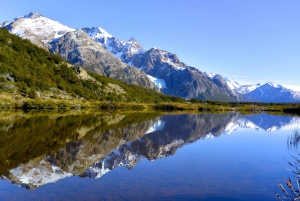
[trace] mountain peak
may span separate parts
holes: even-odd
[[[139,49],[143,49],[141,45],[139,44],[135,38],[131,37],[128,41],[128,43],[132,43],[135,47]]]
[[[32,12],[30,13],[29,14],[24,16],[24,18],[36,19],[37,18],[42,17],[44,16],[36,12]]]
[[[267,85],[268,85],[275,88],[281,88],[281,85],[278,85],[274,83],[270,82],[268,82]]]
[[[137,42],[135,38],[133,37],[132,37],[127,41],[130,42]]]
[[[84,31],[93,38],[93,37],[98,38],[112,38],[113,36],[107,32],[107,31],[100,27],[94,27],[88,28],[90,27],[86,27],[82,29]]]

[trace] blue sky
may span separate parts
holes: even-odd
[[[33,11],[37,12],[49,18],[60,22],[72,28],[79,28],[95,26],[99,26],[118,38],[127,40],[132,36],[146,49],[154,47],[176,53],[181,61],[202,71],[221,74],[226,77],[230,77],[243,84],[272,82],[300,90],[300,0],[184,0],[154,0],[150,1],[110,0],[60,1],[54,0],[50,1],[30,0],[0,0],[0,21],[6,21]]]

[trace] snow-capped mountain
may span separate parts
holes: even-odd
[[[241,84],[231,78],[224,77],[224,81],[226,82],[229,87],[230,88],[236,92],[242,94],[246,94],[252,91],[261,86],[258,82],[258,84],[244,85]]]
[[[259,83],[257,84],[245,85],[241,85],[239,88],[235,89],[235,91],[241,94],[246,94],[252,91],[261,86],[261,84]]]
[[[265,102],[300,102],[300,92],[296,92],[287,88],[286,88],[282,86],[269,82],[265,84],[246,94],[247,96],[260,101]]]
[[[81,30],[75,30],[43,16],[33,12],[27,15],[17,18],[11,21],[2,23],[1,27],[6,27],[10,32],[18,35],[23,38],[28,38],[34,43],[49,50],[53,53],[58,53],[66,59],[74,64],[82,65],[85,69],[91,71],[126,82],[137,84],[141,86],[153,89],[157,89],[168,95],[172,95],[188,99],[194,98],[227,101],[242,100],[242,98],[221,81],[217,79],[212,80],[204,76],[202,72],[179,61],[178,57],[172,53],[154,48],[146,50],[132,37],[128,42],[118,39],[99,27],[85,28]],[[113,57],[109,56],[111,52]]]
[[[172,95],[181,97],[187,99],[195,98],[204,99],[232,101],[237,100],[242,100],[242,98],[231,90],[225,84],[218,81],[209,79],[200,71],[195,68],[189,66],[179,60],[177,55],[157,48],[153,48],[146,50],[133,38],[126,42],[113,36],[100,27],[95,27],[91,28],[84,28],[83,30],[92,38],[112,53],[113,55],[129,65],[134,66],[145,72],[160,91],[168,95]]]
[[[241,85],[237,82],[232,79],[233,78],[228,78],[224,77],[224,81],[226,82],[230,89],[231,88],[233,90],[235,90],[241,87]]]
[[[108,50],[116,57],[122,59],[120,60],[124,61],[128,58],[132,57],[135,54],[141,53],[141,52],[145,51],[142,47],[133,37],[131,38],[126,42],[122,40],[117,39],[107,32],[102,28],[98,27],[94,27],[90,28],[83,28],[82,30],[86,32],[92,39],[101,44]]]
[[[126,83],[136,84],[143,87],[157,90],[154,84],[146,74],[138,69],[125,63],[124,63],[114,56],[100,44],[96,42],[82,30],[75,30],[43,16],[33,12],[28,15],[19,17],[7,22],[2,23],[1,27],[5,27],[12,33],[27,39],[41,47],[48,49],[51,53],[57,53],[70,62],[80,65],[86,70],[92,71],[105,76],[121,80]],[[94,33],[95,40],[99,34],[105,38],[111,37],[99,28],[98,33]],[[132,40],[130,43],[134,43]]]
[[[241,84],[231,78],[223,77],[221,75],[212,73],[206,73],[205,71],[204,75],[213,81],[217,81],[220,83],[224,83],[222,84],[227,85],[228,88],[235,92],[235,93],[240,95],[244,101],[252,102],[256,102],[258,101],[245,95],[246,94],[252,91],[258,87],[260,86],[260,84],[244,85]]]
[[[242,85],[231,78],[224,78],[224,79],[229,87],[236,92],[242,95],[245,100],[248,101],[272,102],[300,102],[300,92],[294,91],[292,90],[276,84],[269,82],[263,85],[259,84],[261,83],[249,85]],[[207,76],[212,78],[216,75],[214,74],[207,74]]]
[[[28,39],[40,46],[43,47],[48,44],[53,40],[57,39],[61,37],[68,32],[76,30],[66,26],[56,21],[51,20],[35,12],[31,12],[30,14],[26,15],[16,18],[11,21],[7,21],[2,24],[1,27],[6,27],[10,32],[19,36],[19,37]]]
[[[13,19],[13,20],[0,23],[0,27],[6,27],[10,32],[19,36],[30,40],[41,47],[45,48],[53,53],[57,53],[72,63],[81,65],[87,70],[126,82],[161,91],[164,94],[176,96],[186,99],[196,98],[203,99],[229,101],[251,101],[255,100],[268,102],[275,101],[282,101],[291,102],[298,101],[299,93],[286,89],[275,87],[267,89],[264,85],[257,84],[251,85],[242,85],[230,78],[223,78],[221,75],[204,73],[199,70],[180,61],[177,55],[157,48],[145,49],[133,38],[126,41],[121,40],[115,37],[100,27],[85,28],[78,30],[66,26],[58,22],[45,17],[37,13],[32,12],[30,14]],[[264,99],[262,94],[268,94],[269,98]]]

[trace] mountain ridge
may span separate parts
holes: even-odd
[[[222,101],[270,101],[266,99],[256,99],[251,92],[263,85],[258,84],[248,85],[242,85],[230,78],[223,77],[217,74],[210,74],[203,72],[180,61],[176,54],[156,48],[144,49],[133,36],[127,41],[120,40],[109,33],[101,27],[87,27],[77,30],[66,26],[56,21],[51,20],[36,12],[32,12],[27,15],[17,17],[10,21],[6,21],[0,24],[0,27],[6,27],[10,32],[19,36],[30,40],[37,45],[55,53],[59,54],[72,63],[81,65],[87,70],[128,83],[135,84],[144,87],[157,90],[167,95],[175,96],[187,99],[221,100]],[[297,101],[297,92],[284,93],[291,98],[283,99],[291,102],[293,98]],[[273,90],[275,93],[283,93],[283,91]],[[276,94],[282,97],[282,94]]]
[[[1,27],[5,27],[12,33],[24,39],[28,39],[35,44],[43,48],[51,51],[55,48],[59,52],[57,49],[63,48],[59,51],[65,52],[66,50],[62,46],[58,46],[61,39],[67,34],[71,32],[77,33],[80,31],[66,26],[58,22],[45,17],[42,15],[34,12],[30,13],[30,14],[18,17],[11,21],[4,22]],[[73,51],[68,51],[71,53],[66,55],[62,55],[65,59],[74,61],[74,57],[78,58],[74,64],[79,64],[85,68],[85,61],[88,59],[97,65],[98,70],[94,71],[101,75],[105,72],[105,68],[108,68],[115,72],[118,71],[118,74],[123,82],[134,84],[144,87],[157,90],[155,86],[152,82],[145,74],[134,67],[128,67],[127,71],[124,66],[126,65],[114,57],[109,57],[109,62],[114,63],[118,63],[118,65],[110,66],[112,65],[107,64],[105,57],[99,57],[95,51],[95,49],[98,51],[100,47],[96,45],[90,46],[91,47],[86,46],[85,49],[89,49],[89,54],[85,54],[82,57],[82,52],[78,52],[76,48],[80,47],[80,43],[78,43],[73,46],[74,47]],[[92,41],[88,41],[88,37],[79,38],[83,34],[77,34],[77,39],[87,43]],[[75,39],[69,43],[75,43],[79,41],[75,41],[76,37],[72,37],[74,38],[69,38],[70,40]],[[111,54],[104,49],[99,52],[107,52],[104,54],[108,55]],[[111,73],[103,74],[110,77]],[[118,80],[118,77],[113,77],[113,74],[111,77]],[[89,70],[95,70],[95,67]]]
[[[160,80],[156,84],[160,91],[168,95],[174,95],[186,99],[190,99],[194,98],[203,99],[233,101],[240,101],[243,99],[237,94],[236,94],[221,81],[217,79],[213,80],[207,79],[198,69],[191,67],[180,61],[176,54],[153,47],[147,50],[145,50],[133,37],[127,42],[117,39],[100,27],[84,28],[83,30],[87,32],[95,41],[101,44],[114,54],[118,58],[129,65],[135,66],[150,76],[152,80]],[[94,34],[98,31],[98,35]]]
[[[18,101],[24,106],[25,98],[35,99],[38,103],[38,99],[43,100],[56,100],[61,99],[77,101],[83,100],[94,101],[109,101],[145,103],[163,102],[168,100],[172,102],[175,101],[183,102],[183,100],[176,97],[170,97],[151,89],[140,87],[137,85],[123,83],[123,82],[94,73],[85,71],[80,65],[72,65],[66,62],[63,58],[35,45],[28,40],[25,40],[15,35],[10,33],[4,28],[0,28],[0,91],[5,93],[9,96],[14,96],[13,100]],[[129,67],[124,63],[124,68],[127,74],[133,74],[132,71],[138,69]],[[107,53],[107,59],[113,56],[105,50],[103,54]],[[77,34],[86,34],[79,30]],[[101,45],[99,52],[104,49]],[[77,44],[71,39],[73,45]],[[68,34],[74,34],[74,32],[68,32]],[[113,61],[121,62],[118,59]],[[136,80],[140,79],[139,75]],[[114,64],[111,61],[110,65]],[[110,73],[114,73],[112,70]]]
[[[100,44],[109,52],[115,56],[116,60],[110,59],[113,63],[124,62],[130,67],[123,68],[118,65],[112,66],[108,65],[105,58],[97,54],[97,50],[93,50],[94,48],[99,49],[96,44],[90,46],[89,54],[84,54],[75,47],[71,51],[67,50],[73,46],[63,46],[61,39],[66,37],[66,32],[78,32],[78,30],[64,27],[63,31],[58,30],[57,27],[65,26],[55,21],[49,19],[37,13],[33,13],[17,18],[1,26],[8,28],[10,32],[17,34],[21,37],[26,38],[37,44],[60,54],[69,60],[73,60],[76,57],[77,62],[85,68],[85,63],[90,62],[97,63],[97,67],[86,67],[90,70],[117,79],[131,83],[153,89],[161,86],[155,86],[156,82],[153,83],[146,74],[155,77],[151,80],[164,80],[166,84],[166,88],[159,90],[165,94],[176,96],[186,99],[196,98],[210,100],[237,101],[243,100],[240,96],[219,81],[206,79],[200,71],[181,62],[175,54],[153,48],[149,50],[145,50],[134,38],[130,38],[127,42],[117,39],[101,28],[97,27],[82,29],[96,42]],[[50,34],[40,33],[38,28],[29,23],[23,23],[27,21],[44,22],[41,24],[36,23],[36,26],[43,26],[39,29],[53,28]],[[159,73],[149,70],[154,68],[158,70],[167,65],[168,71],[160,71]],[[27,31],[18,32],[18,27],[29,27]],[[151,60],[146,64],[154,64],[147,67],[148,71],[146,73],[145,63],[143,60]],[[160,53],[162,56],[157,58],[153,53]],[[112,73],[104,73],[106,68],[110,69]],[[80,43],[77,43],[77,47],[80,47]],[[68,55],[62,55],[67,51]],[[90,41],[85,37],[87,43]],[[181,70],[186,70],[183,74]],[[162,73],[166,74],[162,78]],[[131,72],[127,73],[128,68]],[[101,65],[106,62],[105,66]],[[135,67],[139,68],[136,71]]]
[[[282,86],[283,85],[276,84],[272,82],[268,82],[262,85],[260,83],[256,84],[248,85],[242,85],[231,78],[224,78],[225,82],[226,81],[228,86],[233,90],[242,95],[244,99],[250,102],[254,101],[265,102],[300,102],[300,92],[292,90]],[[212,77],[215,75],[213,74],[208,74],[206,75]]]

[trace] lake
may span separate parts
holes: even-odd
[[[49,112],[39,113],[26,113],[18,111],[14,113],[2,112],[0,119],[0,176],[0,200],[277,200],[274,191],[279,192],[278,181],[282,182],[289,177],[293,178],[292,173],[286,169],[290,167],[287,161],[294,162],[292,155],[297,156],[297,144],[290,145],[286,142],[300,123],[300,117],[289,115],[256,114],[244,115],[237,113],[215,114],[172,114],[127,112],[119,113],[66,112],[57,114]]]

